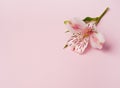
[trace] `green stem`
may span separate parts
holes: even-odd
[[[96,20],[96,25],[99,23],[102,18],[107,12],[109,9],[109,8],[108,6],[100,16],[99,15],[97,22]]]

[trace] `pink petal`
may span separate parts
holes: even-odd
[[[95,48],[102,49],[103,45],[105,41],[105,40],[102,34],[97,32],[90,35],[90,43],[93,48]]]
[[[85,37],[82,41],[80,41],[76,44],[75,49],[74,51],[79,54],[82,54],[84,52],[88,45],[89,39],[89,37]]]
[[[94,21],[92,22],[91,22],[87,24],[89,28],[94,29],[92,30],[97,30],[96,26]]]
[[[89,37],[85,37],[85,39],[82,34],[76,34],[70,38],[67,43],[67,45],[73,50],[71,51],[75,51],[77,53],[82,54],[84,52],[88,45],[89,39]]]
[[[86,25],[85,22],[81,20],[79,19],[81,18],[74,18],[70,20],[66,25],[68,29],[69,30],[73,33],[78,33],[85,29],[87,27],[87,23]]]
[[[70,46],[73,51],[74,51],[74,50],[76,43],[78,40],[76,37],[72,37],[68,40],[67,45]]]

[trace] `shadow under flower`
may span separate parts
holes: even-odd
[[[112,46],[110,43],[106,42],[103,46],[103,47],[100,51],[106,52],[110,52],[112,49],[111,45]],[[89,43],[88,46],[84,52],[83,55],[89,52],[90,52],[90,51],[92,48]],[[99,50],[98,48],[97,50]]]
[[[112,50],[111,44],[107,42],[104,44],[102,51],[103,49],[103,52],[107,52]]]

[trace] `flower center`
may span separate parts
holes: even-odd
[[[92,30],[94,29],[88,28],[84,31],[83,36],[83,38],[90,36],[94,31]]]

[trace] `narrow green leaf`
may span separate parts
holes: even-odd
[[[87,18],[83,19],[83,21],[92,21],[94,19],[90,17],[85,17]]]
[[[84,19],[82,20],[87,23],[92,21],[96,21],[100,18],[98,17],[93,18],[91,17],[87,17]]]

